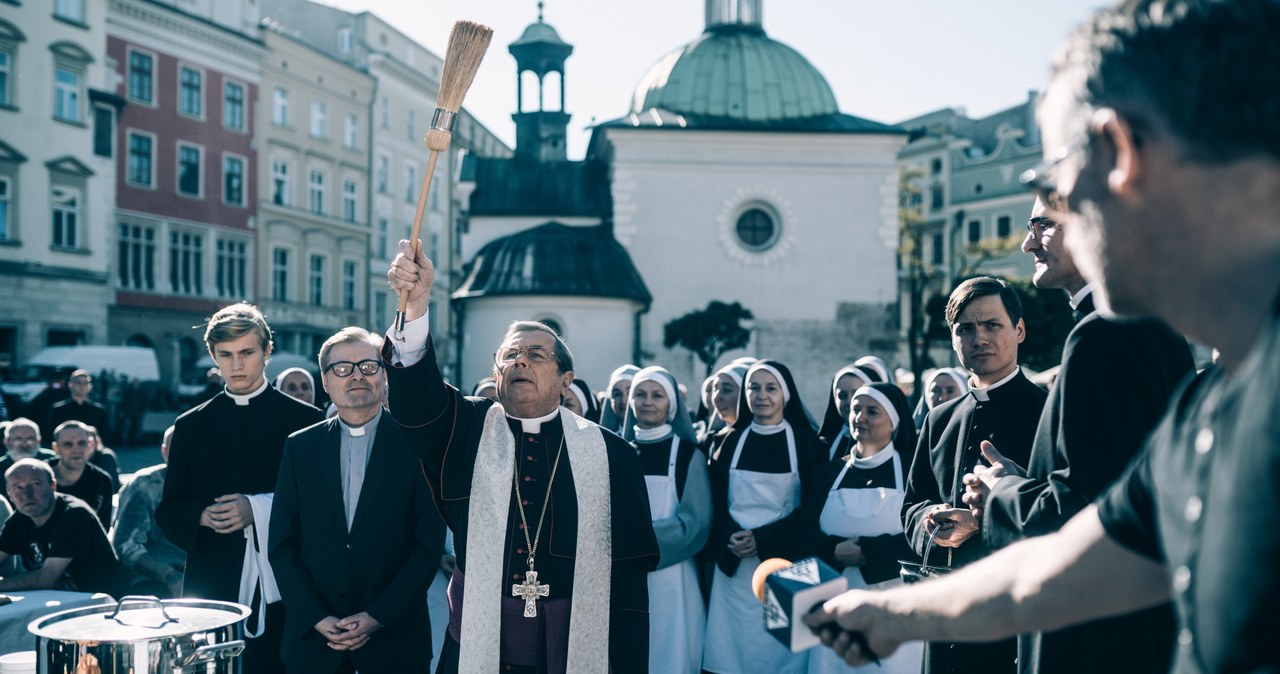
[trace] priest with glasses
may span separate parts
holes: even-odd
[[[428,329],[428,302],[435,272],[420,248],[404,240],[388,274],[391,290],[409,294],[404,332],[390,331],[383,353],[390,385],[389,408],[421,463],[440,510],[453,532],[458,561],[449,585],[450,618],[438,672],[646,672],[648,656],[647,574],[657,566],[658,554],[644,478],[633,447],[614,434],[561,408],[559,400],[573,378],[573,356],[553,328],[530,320],[512,323],[495,353],[493,372],[499,400],[466,397],[441,378]]]

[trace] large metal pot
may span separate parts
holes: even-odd
[[[244,648],[243,624],[250,613],[249,607],[234,603],[197,599],[160,600],[154,597],[127,596],[114,605],[78,608],[48,615],[30,623],[28,630],[36,635],[37,671],[41,674],[191,674],[238,674],[241,670],[239,657]]]

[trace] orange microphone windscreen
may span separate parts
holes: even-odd
[[[791,561],[781,558],[771,558],[761,562],[753,574],[752,583],[753,591],[758,600],[763,602],[765,594],[765,585],[767,576],[775,572],[793,565]]]

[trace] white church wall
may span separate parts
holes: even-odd
[[[632,360],[634,321],[637,305],[629,300],[554,296],[521,296],[517,297],[474,298],[466,301],[465,324],[461,339],[463,347],[462,381],[457,383],[460,388],[469,391],[476,381],[491,374],[493,354],[510,324],[518,320],[552,320],[559,326],[575,360],[575,372],[596,390],[604,388],[613,369]]]
[[[757,326],[788,338],[765,341],[753,355],[797,363],[814,361],[816,350],[840,347],[828,357],[835,367],[804,366],[797,377],[825,379],[844,362],[844,346],[824,343],[822,335],[845,334],[838,317],[840,306],[859,306],[872,313],[896,301],[897,154],[904,137],[879,135],[715,132],[615,129],[606,130],[613,154],[612,185],[615,208],[615,236],[627,247],[655,300],[642,320],[641,348],[656,362],[665,363],[685,385],[695,386],[702,381],[703,366],[679,348],[670,351],[662,347],[663,324],[712,301],[739,302],[754,313]],[[758,253],[743,248],[735,233],[738,215],[751,204],[761,204],[780,221],[781,231],[774,246]]]

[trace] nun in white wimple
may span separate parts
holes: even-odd
[[[765,632],[760,604],[751,589],[751,577],[763,558],[800,559],[795,529],[800,517],[799,509],[812,472],[823,459],[824,451],[806,415],[800,395],[789,370],[781,363],[765,359],[748,368],[734,425],[713,454],[709,470],[712,487],[714,518],[707,550],[715,562],[708,613],[703,669],[717,674],[758,673],[800,674],[807,668],[808,653],[792,653]]]
[[[626,415],[626,409],[632,378],[641,369],[630,363],[617,368],[612,372],[606,390],[606,399],[601,404],[601,415],[599,424],[606,429],[621,435],[623,422]]]
[[[315,405],[315,390],[313,377],[306,369],[299,367],[291,367],[279,373],[274,383],[276,388],[287,395],[310,405]]]
[[[849,422],[853,443],[850,450],[814,473],[815,488],[804,504],[798,536],[807,547],[803,554],[816,556],[843,573],[851,588],[880,588],[899,584],[899,561],[917,558],[905,539],[900,513],[905,495],[907,461],[915,450],[916,434],[905,395],[894,384],[876,383],[858,388],[853,395]],[[884,672],[891,674],[919,673],[924,646],[916,642],[906,644],[879,664],[851,670],[830,648],[814,649],[810,655],[808,674],[833,674],[851,671]]]
[[[954,368],[948,367],[942,367],[931,372],[924,380],[922,392],[915,411],[914,419],[917,430],[921,429],[929,412],[942,404],[963,396],[970,389],[966,374]]]
[[[827,449],[827,458],[832,459],[844,452],[850,443],[849,426],[850,407],[853,392],[862,386],[883,380],[874,369],[866,365],[849,365],[837,371],[833,378],[830,396],[819,433],[819,437]]]
[[[692,425],[675,378],[664,368],[653,366],[639,370],[632,379],[623,437],[635,445],[647,487],[654,531],[661,551],[658,569],[649,573],[649,672],[697,672],[701,667],[705,621],[705,611],[694,556],[706,544],[712,517],[706,454],[697,446]]]
[[[861,365],[869,367],[876,371],[879,376],[878,382],[895,383],[892,373],[883,359],[876,356],[867,355],[860,358],[854,361],[854,365]]]

